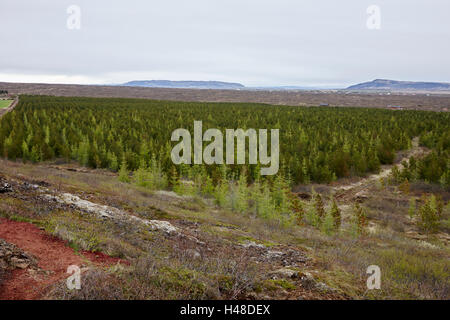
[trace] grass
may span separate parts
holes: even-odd
[[[139,189],[133,185],[118,183],[116,176],[96,172],[84,173],[53,169],[47,166],[0,161],[0,171],[13,176],[20,174],[30,179],[47,181],[52,184],[51,189],[57,189],[60,184],[63,191],[79,194],[93,202],[114,206],[148,219],[163,219],[192,231],[201,241],[206,242],[210,251],[188,241],[164,236],[138,227],[112,223],[82,212],[65,208],[47,208],[31,194],[23,198],[8,193],[0,196],[0,215],[15,220],[32,222],[45,228],[47,232],[68,241],[73,249],[99,251],[128,260],[132,265],[116,270],[94,270],[85,276],[85,285],[81,292],[65,292],[63,283],[53,297],[72,299],[147,299],[230,299],[247,297],[253,292],[279,297],[280,291],[295,295],[299,287],[296,280],[267,280],[268,272],[278,266],[252,261],[249,257],[253,250],[239,252],[240,244],[252,241],[274,250],[279,246],[289,246],[305,252],[310,259],[308,264],[299,268],[300,272],[311,271],[315,278],[351,298],[386,299],[449,299],[449,248],[438,238],[418,241],[406,236],[404,232],[416,228],[407,216],[408,196],[381,190],[371,190],[371,198],[362,204],[370,220],[381,227],[374,232],[355,239],[347,231],[352,216],[343,211],[343,230],[340,234],[328,235],[311,226],[283,226],[278,223],[213,207],[204,199],[196,198],[172,199]],[[378,265],[382,271],[381,290],[367,291],[366,284],[367,277],[366,270],[369,265]],[[449,228],[450,204],[445,204],[443,218],[443,233]],[[196,259],[188,253],[194,249],[202,256]]]
[[[220,258],[213,254],[205,253],[194,244],[175,238],[166,238],[162,234],[150,231],[136,224],[123,224],[101,219],[91,214],[68,208],[61,208],[50,203],[47,210],[42,210],[39,195],[29,190],[19,200],[14,193],[8,193],[0,196],[0,216],[19,221],[30,222],[40,226],[48,233],[67,241],[68,245],[77,252],[81,250],[97,251],[128,260],[132,265],[120,270],[93,270],[83,278],[83,289],[79,292],[67,292],[63,284],[53,292],[53,298],[68,299],[149,299],[200,299],[237,298],[252,288],[258,276],[252,262],[225,246],[220,252]],[[28,177],[36,180],[43,177],[57,189],[64,186],[64,191],[75,193],[86,192],[92,201],[121,207],[148,219],[153,218],[171,220],[177,213],[187,217],[211,219],[205,212],[204,205],[193,199],[178,204],[170,201],[165,201],[149,192],[143,192],[130,185],[122,187],[112,183],[117,178],[93,174],[59,171],[38,166],[20,165],[17,169]],[[188,251],[196,249],[202,252],[202,258],[193,259]],[[61,179],[65,179],[63,183],[59,184]]]
[[[0,109],[6,108],[10,106],[10,104],[14,101],[12,100],[0,100]]]

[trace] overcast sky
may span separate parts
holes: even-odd
[[[120,1],[108,0],[0,0],[0,81],[21,82],[84,83],[119,83],[132,80],[155,79],[186,80],[215,80],[237,82],[250,86],[264,86],[287,85],[337,87],[379,78],[450,82],[450,0],[444,0],[269,0],[124,0]],[[68,29],[67,24],[69,5],[77,5],[81,10],[80,29]],[[369,5],[377,5],[380,10],[380,29],[369,29],[366,21],[373,15],[366,13]]]

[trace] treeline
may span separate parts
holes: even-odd
[[[422,176],[434,182],[442,180],[442,174],[448,174],[449,134],[450,121],[448,113],[412,111],[393,111],[381,109],[277,106],[247,103],[211,103],[162,101],[134,99],[62,97],[38,96],[21,96],[19,104],[14,111],[5,115],[0,122],[0,152],[5,158],[37,162],[60,157],[77,160],[81,165],[97,168],[108,168],[117,172],[123,162],[128,170],[153,167],[168,177],[184,175],[182,170],[193,170],[173,165],[169,154],[174,144],[170,140],[172,130],[183,127],[193,132],[193,120],[203,120],[203,129],[218,128],[224,132],[226,128],[255,128],[280,129],[280,153],[281,173],[295,183],[330,182],[340,177],[358,176],[377,171],[381,164],[393,163],[396,151],[410,148],[412,137],[420,136],[423,144],[435,150],[423,164]],[[221,166],[213,165],[202,168],[215,184],[223,174]],[[244,169],[250,182],[258,178],[259,170],[258,165],[246,165]],[[231,165],[226,168],[227,175],[238,179],[243,166]]]

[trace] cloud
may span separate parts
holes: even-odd
[[[377,1],[381,11],[381,30],[370,30],[366,28],[367,7],[374,3],[365,0],[333,1],[286,0],[270,1],[266,0],[226,1],[194,0],[143,1],[131,0],[125,2],[100,0],[49,1],[2,0],[0,11],[0,81],[23,81],[44,82],[117,83],[135,79],[218,80],[239,82],[249,85],[346,85],[375,78],[390,78],[405,80],[449,81],[450,67],[450,21],[446,15],[450,10],[450,1],[436,0],[431,3],[419,0]],[[73,3],[81,8],[81,30],[69,30],[66,25],[68,16],[66,9]]]

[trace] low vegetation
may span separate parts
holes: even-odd
[[[177,102],[131,99],[72,98],[40,96],[21,96],[19,104],[14,111],[4,116],[0,121],[0,154],[9,159],[37,162],[57,158],[76,159],[81,165],[96,168],[107,168],[117,172],[124,162],[128,170],[144,170],[149,167],[158,168],[169,180],[173,175],[184,176],[192,169],[173,165],[169,155],[173,145],[170,141],[172,131],[178,128],[185,128],[191,131],[194,120],[202,120],[204,130],[211,128],[225,129],[248,128],[280,129],[280,151],[281,174],[295,183],[330,182],[342,177],[363,176],[369,172],[377,172],[382,164],[391,164],[394,160],[396,151],[409,149],[413,137],[420,136],[422,144],[435,150],[425,161],[423,165],[419,164],[418,178],[446,185],[448,181],[448,157],[450,142],[449,113],[410,111],[395,111],[378,109],[321,107],[311,108],[242,103],[209,103]],[[211,165],[201,169],[216,185],[222,176],[222,168],[218,165]],[[249,183],[258,179],[259,165],[248,165],[245,169]],[[237,179],[242,171],[242,166],[227,166],[227,175]]]
[[[67,98],[24,96],[15,110],[0,119],[0,152],[6,158],[19,161],[0,160],[1,180],[13,186],[0,195],[0,215],[8,219],[36,224],[49,234],[63,240],[81,256],[84,251],[99,252],[122,259],[128,263],[102,268],[91,265],[83,274],[83,290],[69,291],[63,282],[54,285],[45,297],[63,299],[325,299],[448,299],[450,286],[449,249],[450,214],[449,193],[449,114],[445,113],[339,108],[307,108],[231,103],[212,104],[121,99]],[[191,128],[193,120],[203,120],[204,128],[281,128],[281,172],[273,177],[260,177],[258,165],[227,166],[173,165],[170,159],[170,132],[178,127]],[[75,205],[66,205],[46,198],[43,194],[52,195],[68,193],[83,199],[119,210],[137,219],[165,221],[177,229],[177,233],[165,233],[141,224],[99,217]],[[381,290],[366,290],[367,268],[370,264],[379,266],[382,273]],[[426,152],[414,155],[401,164],[396,151],[411,149],[414,136]],[[379,177],[360,178],[382,169]]]

